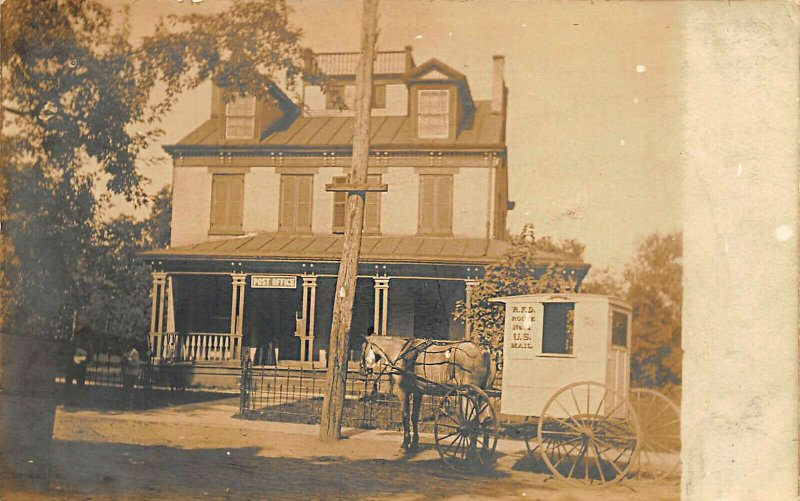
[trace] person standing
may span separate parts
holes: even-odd
[[[79,387],[84,386],[88,367],[93,358],[93,348],[95,340],[95,333],[91,326],[91,320],[87,312],[83,312],[76,318],[76,328],[71,338],[69,354],[65,381],[67,385],[71,385],[75,381]]]

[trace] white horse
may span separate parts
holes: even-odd
[[[484,390],[491,382],[493,365],[489,351],[470,341],[440,341],[416,338],[406,338],[372,335],[365,339],[362,355],[361,366],[363,372],[370,373],[381,371],[390,374],[393,380],[393,392],[401,402],[404,431],[404,438],[401,448],[408,450],[416,450],[419,441],[418,424],[422,395],[444,395],[454,386],[470,384]],[[413,438],[410,430],[413,425]]]

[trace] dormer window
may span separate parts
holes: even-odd
[[[449,137],[449,100],[450,102],[449,90],[418,90],[418,135],[420,138],[433,139],[445,139]]]
[[[226,104],[226,112],[225,135],[226,139],[253,139],[255,131],[255,117],[256,105],[254,97],[241,97],[237,96],[230,102]]]

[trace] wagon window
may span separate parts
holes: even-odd
[[[628,319],[628,315],[622,312],[614,311],[612,314],[612,345],[623,347],[627,347]]]
[[[573,350],[574,324],[574,303],[548,303],[544,305],[542,348],[542,354],[572,354]]]

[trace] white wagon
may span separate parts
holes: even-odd
[[[498,298],[492,301],[506,304],[503,354],[503,375],[500,411],[505,416],[524,416],[527,423],[516,428],[523,431],[532,457],[548,468],[556,477],[572,482],[593,485],[607,484],[634,475],[657,478],[672,474],[679,464],[679,409],[669,399],[657,392],[630,388],[631,308],[623,301],[599,294],[540,294]],[[475,437],[482,463],[490,462],[496,440],[486,438],[486,430],[496,429],[498,424],[484,422],[497,419],[497,410],[491,406],[490,412],[474,416],[475,428],[464,433]]]

